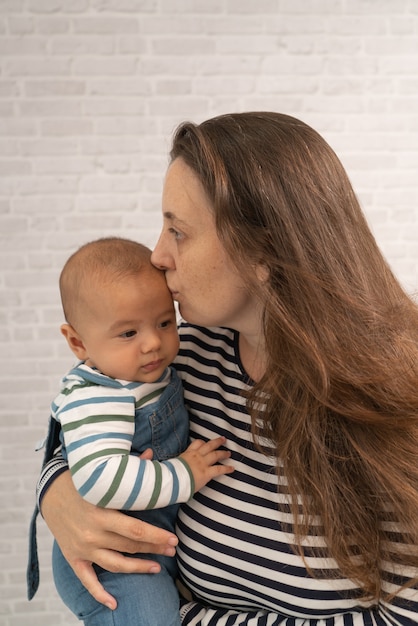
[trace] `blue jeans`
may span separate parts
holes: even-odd
[[[161,557],[154,555],[149,557],[161,563],[161,572],[157,574],[134,574],[112,573],[95,566],[98,578],[108,592],[117,599],[118,605],[116,609],[112,611],[96,601],[84,587],[64,557],[58,545],[54,542],[52,559],[55,584],[58,592],[66,606],[87,626],[181,626],[179,611],[179,596],[174,580],[173,573],[168,573],[175,565],[175,558]]]

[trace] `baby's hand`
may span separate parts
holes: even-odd
[[[195,440],[189,446],[180,456],[186,461],[192,471],[195,483],[195,491],[199,490],[211,479],[221,475],[233,472],[234,468],[231,466],[219,464],[222,461],[227,459],[232,455],[229,451],[217,449],[226,442],[225,437],[218,437],[218,438],[205,442],[201,440]]]

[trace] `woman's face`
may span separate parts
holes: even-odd
[[[246,333],[258,332],[260,315],[254,297],[250,294],[246,277],[252,268],[244,268],[240,274],[230,259],[217,235],[211,204],[199,180],[193,171],[181,158],[177,158],[169,167],[165,181],[162,200],[163,216],[163,228],[158,242],[152,255],[152,261],[157,267],[165,270],[167,283],[174,299],[178,301],[181,316],[188,322],[203,326],[225,326]]]

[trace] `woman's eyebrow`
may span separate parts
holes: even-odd
[[[169,221],[178,223],[179,224],[186,224],[186,222],[185,221],[178,218],[175,214],[170,211],[165,211],[167,212],[163,212],[163,218],[164,218]]]

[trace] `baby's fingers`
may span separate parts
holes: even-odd
[[[210,479],[215,478],[219,476],[231,473],[234,471],[234,467],[229,465],[219,464],[214,464],[210,466],[206,469],[207,475]]]
[[[213,477],[233,471],[233,468],[229,466],[221,464],[223,462],[228,460],[231,456],[231,452],[224,449],[218,449],[218,446],[223,444],[227,441],[224,437],[220,437],[210,441],[201,445],[197,453],[201,458],[205,464],[210,470],[211,477]]]
[[[196,440],[192,442],[189,447],[189,450],[199,451],[200,455],[204,456],[218,449],[218,448],[226,443],[226,437],[221,436],[206,442],[200,440]]]

